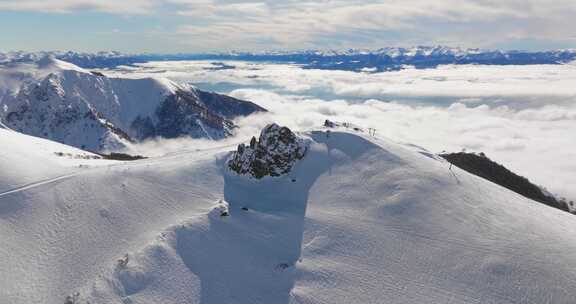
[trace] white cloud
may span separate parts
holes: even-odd
[[[436,69],[408,69],[395,72],[388,72],[372,74],[343,71],[315,70],[306,70],[294,65],[280,64],[257,64],[241,62],[228,62],[237,69],[215,70],[211,62],[155,62],[141,65],[142,69],[134,73],[129,67],[127,71],[134,77],[162,75],[181,81],[216,83],[231,83],[236,85],[253,87],[270,86],[289,94],[309,95],[324,99],[358,99],[363,100],[372,98],[384,100],[411,99],[418,104],[442,102],[447,105],[457,102],[475,105],[486,103],[520,109],[554,104],[561,105],[572,104],[576,95],[576,64],[558,65],[500,66],[453,65],[441,66]],[[548,107],[547,118],[561,117],[554,107]],[[529,111],[521,115],[530,116]]]
[[[505,0],[501,1],[483,0],[439,0],[435,1],[421,0],[404,1],[400,0],[374,1],[286,1],[280,5],[270,1],[232,3],[221,1],[206,1],[198,5],[192,1],[174,0],[186,6],[180,13],[192,15],[201,19],[180,27],[180,33],[202,41],[209,39],[209,46],[202,46],[192,40],[192,44],[199,47],[230,49],[231,45],[243,48],[256,48],[264,46],[266,41],[272,42],[275,47],[293,48],[316,47],[374,46],[378,44],[444,44],[488,47],[514,40],[557,40],[567,43],[574,42],[574,35],[570,32],[576,22],[571,18],[576,12],[576,3],[570,0],[552,0],[544,2],[537,0]],[[211,39],[217,37],[222,40]],[[210,13],[202,15],[205,11]]]
[[[74,0],[0,0],[0,10],[25,11],[31,11],[49,13],[69,13],[74,11],[87,10],[97,11],[115,14],[147,14],[151,12],[153,7],[157,4],[155,0]]]
[[[269,109],[271,113],[239,120],[242,139],[254,134],[267,123],[274,121],[300,130],[320,125],[326,119],[351,122],[364,127],[377,128],[377,134],[399,142],[410,143],[425,147],[435,152],[468,150],[482,152],[516,172],[557,193],[576,199],[576,190],[572,184],[576,177],[576,89],[572,85],[576,80],[576,67],[570,65],[560,66],[449,66],[428,70],[408,70],[390,73],[372,74],[335,71],[304,70],[288,65],[275,65],[228,62],[237,68],[233,70],[205,70],[212,64],[208,62],[146,63],[139,69],[124,70],[124,77],[165,76],[180,81],[199,83],[208,88],[215,87],[236,97],[253,101]]]
[[[0,0],[0,10],[27,11],[50,13],[69,13],[88,10],[124,15],[145,14],[157,16],[160,22],[167,21],[173,28],[163,35],[175,36],[174,40],[181,44],[174,47],[192,48],[196,51],[232,49],[309,48],[376,47],[393,45],[442,44],[473,47],[515,46],[512,44],[527,41],[533,47],[542,48],[561,45],[574,45],[576,38],[572,30],[576,25],[576,2],[572,0],[435,0],[324,0],[320,1],[302,0],[277,1],[239,0],[12,0]]]

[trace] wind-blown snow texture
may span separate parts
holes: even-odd
[[[0,120],[13,130],[40,137],[46,138],[77,147],[94,151],[115,150],[123,147],[132,142],[154,137],[172,138],[182,136],[201,138],[219,139],[230,135],[234,125],[230,119],[265,110],[252,103],[213,93],[201,92],[188,85],[180,85],[168,80],[151,78],[137,79],[108,78],[100,73],[87,71],[68,63],[49,57],[45,57],[37,62],[4,67],[0,76],[6,84],[0,88],[4,89],[4,97],[0,97]],[[26,69],[32,74],[25,74]]]
[[[69,152],[72,148],[6,130],[0,129],[0,273],[0,302],[15,304],[63,304],[67,296],[79,303],[258,303],[573,303],[576,260],[574,238],[576,226],[573,215],[537,203],[456,168],[448,169],[448,162],[428,152],[359,133],[333,130],[329,137],[323,129],[299,134],[309,140],[309,149],[288,174],[258,180],[228,172],[226,162],[236,145],[171,155],[126,163],[57,157],[53,151]]]

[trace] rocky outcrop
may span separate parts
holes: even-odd
[[[254,136],[251,140],[249,145],[241,144],[228,161],[228,165],[229,169],[241,175],[248,175],[258,179],[268,176],[280,176],[289,173],[296,162],[305,156],[307,149],[307,144],[305,140],[299,137],[286,127],[281,127],[276,124],[270,124],[263,129],[258,140]]]
[[[533,200],[564,211],[570,211],[566,202],[561,201],[543,191],[542,188],[532,183],[527,179],[512,172],[503,166],[490,159],[483,153],[478,154],[461,152],[459,153],[441,154],[440,156],[456,166],[468,172],[483,178]]]

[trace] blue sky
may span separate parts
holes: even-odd
[[[538,50],[543,49],[576,48],[576,34],[572,33],[576,25],[576,1],[572,0],[402,0],[367,1],[363,0],[287,0],[281,1],[229,0],[0,0],[0,51],[21,50],[67,50],[86,51],[115,50],[125,52],[152,52],[169,53],[238,50],[362,48],[377,48],[387,46],[442,45],[468,47]]]

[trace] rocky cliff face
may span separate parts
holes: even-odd
[[[219,114],[218,111],[225,109],[228,103],[224,102],[218,108],[214,108],[207,105],[199,97],[198,91],[178,90],[172,94],[168,95],[155,111],[154,116],[138,117],[131,124],[129,129],[137,141],[152,137],[175,138],[182,136],[189,136],[195,138],[203,138],[218,139],[226,137],[232,134],[232,129],[236,127],[231,120]],[[239,103],[245,103],[245,106],[249,108],[248,114],[263,110],[253,104],[238,100],[234,100]],[[234,112],[232,109],[231,113],[237,113],[229,116],[231,118],[244,115],[244,112]],[[216,99],[220,95],[206,92],[202,92],[203,95],[208,96],[214,94]]]
[[[228,167],[233,171],[241,175],[248,175],[258,179],[268,176],[280,176],[289,173],[296,162],[304,157],[307,150],[307,144],[305,140],[299,137],[286,127],[281,127],[276,124],[270,124],[263,129],[258,140],[254,136],[248,146],[241,143],[228,161]]]
[[[512,172],[503,166],[490,159],[484,154],[476,155],[478,154],[459,152],[461,153],[441,154],[442,157],[454,165],[468,172],[486,179],[492,182],[533,200],[564,211],[570,211],[566,202],[558,200],[553,196],[548,194],[540,187],[532,183],[527,179]]]

